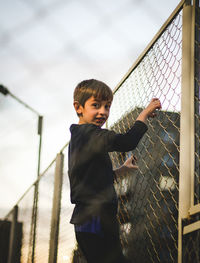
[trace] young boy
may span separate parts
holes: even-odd
[[[134,149],[147,130],[145,122],[148,117],[155,117],[154,110],[162,108],[159,99],[153,99],[147,107],[141,112],[132,128],[126,134],[117,134],[113,131],[101,128],[109,117],[109,113],[113,97],[112,91],[104,82],[93,79],[83,81],[76,86],[74,93],[74,107],[79,118],[79,124],[72,124],[70,128],[71,134],[71,139],[69,147],[69,176],[71,192],[71,201],[75,206],[70,223],[75,225],[75,233],[78,244],[84,255],[88,263],[118,263],[129,262],[123,257],[119,236],[119,229],[118,222],[116,217],[117,213],[118,203],[116,193],[113,185],[114,177],[122,172],[126,169],[133,169],[137,168],[133,158],[128,159],[119,169],[113,172],[111,160],[108,153],[114,151],[126,152]]]

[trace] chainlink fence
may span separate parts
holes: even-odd
[[[18,222],[21,222],[22,224],[22,231],[23,233],[22,238],[21,257],[21,262],[27,262],[29,258],[30,259],[31,259],[32,249],[33,225],[33,218],[34,220],[33,213],[33,209],[34,191],[34,187],[31,187],[27,193],[25,194],[24,198],[20,201],[18,205],[19,209],[18,214]]]
[[[111,155],[114,166],[117,167],[121,165],[127,157],[133,154],[137,157],[139,167],[138,171],[128,173],[123,176],[120,181],[116,183],[116,189],[119,196],[120,203],[119,212],[119,219],[121,226],[121,238],[125,255],[133,262],[177,262],[178,238],[178,187],[179,169],[178,165],[179,159],[180,110],[181,92],[182,25],[182,13],[180,10],[175,16],[149,50],[114,93],[114,98],[111,110],[111,116],[108,123],[108,127],[119,133],[124,133],[132,126],[142,109],[147,106],[150,100],[155,97],[159,98],[162,103],[162,110],[158,111],[156,119],[148,120],[148,131],[134,151],[127,153],[112,153]]]
[[[120,133],[125,133],[134,123],[138,115],[148,104],[153,97],[159,98],[162,103],[162,109],[158,111],[156,117],[148,120],[148,130],[135,150],[131,152],[110,153],[114,169],[120,166],[132,154],[138,158],[138,170],[125,173],[114,185],[119,198],[119,206],[118,219],[120,223],[120,234],[124,255],[134,263],[148,262],[178,262],[178,234],[180,230],[178,225],[179,205],[179,173],[180,137],[182,61],[182,22],[184,1],[182,1],[175,10],[165,24],[114,91],[114,97],[109,120],[107,124],[108,128]],[[4,220],[0,222],[0,230],[5,232],[10,238],[6,241],[11,251],[18,251],[14,256],[8,251],[8,257],[18,259],[22,262],[60,262],[86,263],[85,259],[76,244],[73,227],[69,222],[72,213],[73,207],[70,203],[70,197],[67,162],[68,152],[68,146],[64,145],[59,154],[60,158],[64,156],[64,168],[57,158],[48,167],[40,176],[38,180],[31,186]],[[200,133],[200,88],[200,22],[199,1],[195,1],[196,9],[195,36],[195,95],[194,99],[195,117],[195,148],[194,205],[199,205],[200,191],[199,169],[200,143],[199,137]],[[193,263],[200,262],[200,252],[199,248],[200,234],[198,229],[183,236],[183,254],[181,262]],[[200,216],[195,214],[195,216],[185,219],[183,226],[198,221]]]
[[[52,202],[53,201],[54,181],[55,165],[55,161],[48,170],[41,178],[39,182],[38,189],[37,217],[36,226],[37,231],[36,234],[34,258],[35,262],[41,263],[44,262],[48,262],[49,248],[49,243],[50,235],[49,235],[51,227]]]

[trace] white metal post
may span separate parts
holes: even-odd
[[[180,130],[180,164],[179,187],[179,208],[178,231],[178,262],[182,263],[182,220],[188,217],[190,208],[192,204],[193,200],[192,194],[193,190],[194,164],[194,11],[190,1],[186,1],[186,3],[183,8],[183,19],[182,42],[182,78],[181,107]]]
[[[56,263],[57,261],[57,250],[58,246],[59,226],[60,214],[61,200],[61,196],[63,177],[63,170],[64,156],[62,153],[58,153],[60,154],[57,154],[56,163],[55,175],[54,180],[54,186],[53,203],[51,221],[51,231],[50,236],[49,255],[49,263]]]

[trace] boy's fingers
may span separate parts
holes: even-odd
[[[133,155],[134,156],[132,156],[135,161],[137,161],[137,157]]]
[[[133,154],[131,158],[132,158],[132,162],[133,166],[137,161],[137,159]]]
[[[160,107],[161,106],[161,102],[160,101],[158,98],[154,98],[150,101],[153,102],[157,103]]]
[[[156,113],[152,113],[147,117],[150,118],[154,118],[156,115]]]

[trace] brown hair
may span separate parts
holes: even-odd
[[[113,95],[112,91],[104,82],[93,79],[88,79],[90,80],[85,80],[79,83],[76,87],[74,91],[74,101],[78,101],[84,108],[85,103],[90,97],[94,96],[94,98],[103,101],[103,100],[108,101],[108,100],[112,101],[113,99]]]

